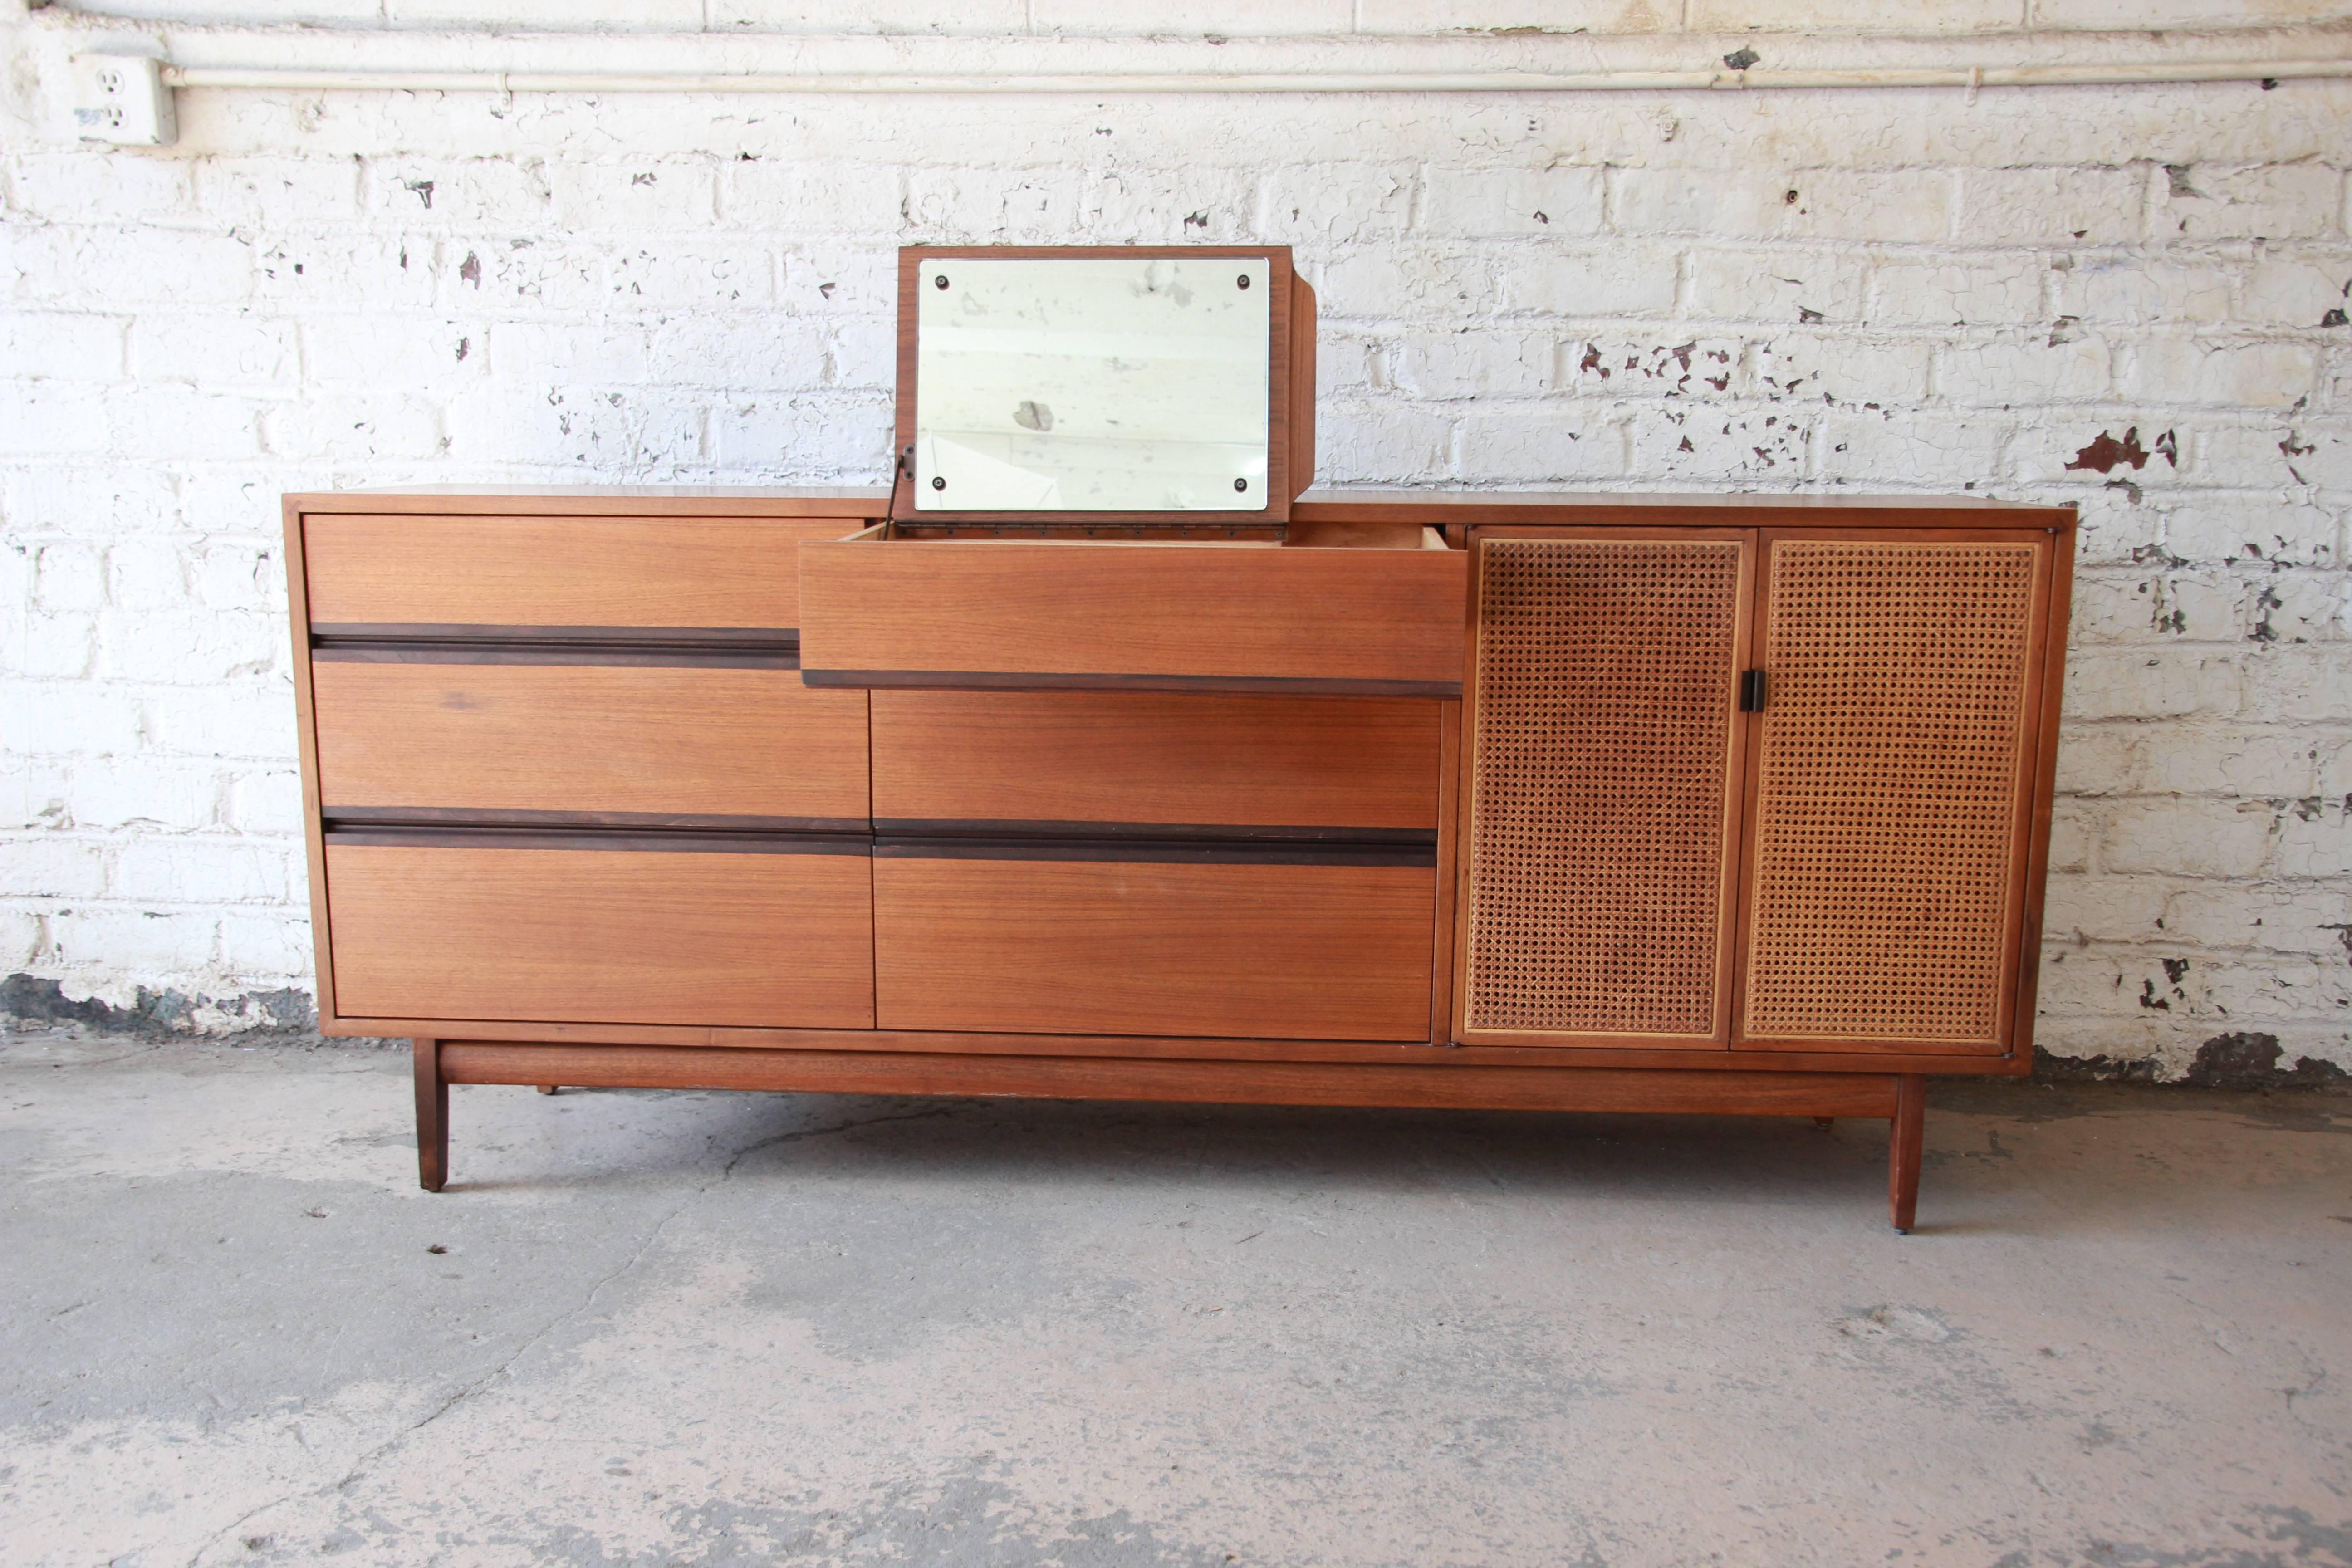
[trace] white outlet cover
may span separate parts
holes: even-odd
[[[151,57],[85,52],[69,59],[69,116],[73,132],[82,141],[123,145],[165,145],[176,139],[176,121],[172,91],[162,79],[162,61]]]

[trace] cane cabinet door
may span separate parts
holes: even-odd
[[[1737,696],[1748,657],[1755,533],[1746,529],[1480,530],[1473,544],[1474,631],[1467,712],[1467,817],[1462,858],[1459,1037],[1467,1043],[1704,1049],[1728,1046],[1736,840],[1746,731]]]
[[[1755,637],[1763,681],[1749,763],[1737,1046],[1759,1049],[2000,1054],[2013,1039],[2052,582],[2053,535],[2041,530],[1936,531],[1764,531]]]

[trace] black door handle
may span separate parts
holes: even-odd
[[[1766,700],[1766,674],[1762,668],[1751,668],[1741,672],[1738,697],[1738,710],[1744,712],[1759,712],[1764,710]]]

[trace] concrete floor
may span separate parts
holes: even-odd
[[[37,1034],[0,1047],[0,1561],[11,1564],[2342,1564],[2352,1561],[2352,1098],[1944,1084],[1930,1110],[1920,1232],[1897,1238],[1884,1221],[1884,1124],[1362,1112],[457,1088],[450,1192],[416,1189],[405,1055],[361,1047],[251,1048]]]

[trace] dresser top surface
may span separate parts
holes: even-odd
[[[1654,514],[1687,510],[1794,514],[1790,520],[1825,523],[1863,520],[1854,514],[1902,513],[1906,526],[1989,526],[2004,522],[2045,527],[2071,523],[2075,509],[1967,496],[1827,494],[1806,492],[1660,493],[1623,491],[1518,491],[1457,489],[1350,489],[1308,490],[1295,502],[1292,516],[1297,521],[1389,521],[1437,524],[1526,524],[1673,521]]]
[[[749,516],[878,518],[887,515],[890,492],[887,486],[782,487],[664,486],[533,486],[482,484],[371,488],[287,495],[284,502],[290,512],[393,513],[519,515]]]

